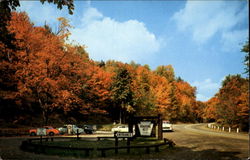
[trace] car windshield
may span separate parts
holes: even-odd
[[[126,128],[126,126],[120,126],[117,128]]]
[[[84,128],[91,128],[91,126],[84,126]]]
[[[48,129],[52,129],[54,128],[50,126],[46,126],[44,128]]]

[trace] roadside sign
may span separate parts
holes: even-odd
[[[149,121],[141,121],[138,125],[141,137],[142,136],[151,136],[153,125],[154,124]]]
[[[123,138],[124,137],[125,138],[129,137],[133,137],[133,133],[127,132],[117,132],[116,135],[116,137]]]
[[[46,136],[46,129],[44,128],[37,128],[37,135],[42,136]]]

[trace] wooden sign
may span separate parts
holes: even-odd
[[[133,137],[133,133],[127,132],[117,132],[116,135],[116,137],[123,138],[124,137],[125,138],[129,137]]]
[[[141,137],[142,136],[151,136],[153,125],[154,124],[149,121],[141,121],[138,125]]]

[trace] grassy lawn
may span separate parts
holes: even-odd
[[[93,147],[94,149],[94,150],[90,152],[89,158],[94,158],[101,157],[101,152],[95,149],[99,148],[115,147],[115,141],[110,139],[110,140],[105,139],[105,140],[96,141],[94,140],[71,140],[65,141],[43,142],[44,145],[55,146],[67,147],[76,148],[89,148]],[[130,149],[130,153],[128,154],[126,149],[120,149],[118,155],[117,153],[116,155],[114,150],[109,150],[105,152],[106,156],[106,157],[115,158],[144,158],[149,156],[156,157],[158,154],[159,156],[161,152],[166,152],[166,150],[169,150],[167,146],[168,145],[164,145],[159,148],[160,149],[160,153],[154,151],[154,148],[150,148],[150,154],[145,153],[146,149],[144,148],[138,148]],[[51,155],[78,157],[84,158],[85,157],[85,151],[79,150],[56,149],[53,148],[45,148],[44,153],[44,154]],[[136,138],[135,140],[131,141],[131,146],[136,146],[141,145],[141,146],[157,144],[164,142],[153,138]],[[119,140],[118,145],[119,146],[125,146],[127,145],[127,141],[125,140]],[[41,150],[38,150],[37,153],[41,152]],[[31,150],[29,151],[32,151],[32,147]],[[38,143],[40,142],[35,142]]]

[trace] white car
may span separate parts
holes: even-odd
[[[129,132],[129,129],[127,125],[119,125],[121,126],[114,127],[110,130],[113,132]],[[135,132],[135,128],[133,125],[133,132]]]
[[[128,132],[129,131],[128,126],[124,125],[120,125],[122,126],[118,126],[111,129],[112,132]]]
[[[162,131],[173,131],[173,127],[171,123],[169,122],[171,121],[163,121],[162,124]]]

